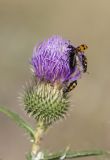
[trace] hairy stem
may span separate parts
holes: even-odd
[[[43,124],[43,122],[38,122],[38,124],[34,134],[34,137],[35,139],[32,146],[31,154],[32,156],[36,156],[36,155],[40,148],[40,142],[42,137],[45,130],[45,128]]]

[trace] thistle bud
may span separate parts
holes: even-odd
[[[42,82],[39,82],[35,85],[31,85],[31,86],[25,89],[22,99],[25,107],[25,110],[31,115],[38,121],[42,121],[45,125],[49,125],[61,117],[64,117],[65,114],[68,109],[68,101],[66,96],[64,97],[62,89],[58,89],[57,85],[52,85],[49,83],[45,83],[41,81]]]

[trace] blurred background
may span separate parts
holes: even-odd
[[[89,48],[87,51],[88,63],[88,70],[89,74],[85,74],[79,82],[77,87],[71,94],[71,105],[69,114],[66,119],[55,124],[46,133],[42,142],[42,150],[55,151],[62,149],[64,149],[69,145],[73,150],[90,149],[95,149],[100,148],[110,150],[110,72],[110,1],[108,0],[55,0],[0,0],[0,103],[2,106],[6,106],[10,109],[19,113],[25,119],[30,122],[33,127],[36,125],[34,120],[25,115],[23,108],[19,104],[17,97],[22,90],[22,86],[30,79],[31,75],[29,63],[29,59],[31,58],[33,48],[36,43],[55,34],[61,35],[64,38],[71,40],[74,45],[77,46],[83,43],[87,44]],[[21,128],[19,128],[16,124],[0,112],[0,158],[3,160],[25,160],[25,154],[31,149],[31,144],[28,139],[28,137]],[[97,158],[93,157],[91,158],[83,158],[94,160]]]

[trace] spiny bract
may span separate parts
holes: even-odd
[[[48,125],[55,121],[61,117],[65,117],[64,116],[68,108],[68,99],[65,95],[64,97],[63,91],[62,89],[58,89],[57,85],[52,85],[49,83],[39,82],[35,85],[33,85],[29,87],[26,89],[25,90],[22,99],[23,97],[23,102],[25,107],[25,111],[26,109],[27,113],[30,113],[30,115],[34,116],[35,119],[39,121],[43,121],[44,123],[44,124]]]

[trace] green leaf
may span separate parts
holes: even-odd
[[[90,150],[86,151],[65,151],[67,152],[63,151],[56,153],[55,153],[48,155],[50,154],[45,155],[45,156],[44,160],[55,160],[66,159],[64,160],[69,159],[77,158],[81,157],[79,158],[84,157],[99,156],[108,156],[110,153],[106,151],[100,150],[93,150],[89,151]]]
[[[8,109],[4,107],[0,107],[0,112],[4,113],[4,114],[16,122],[20,127],[25,129],[26,131],[30,136],[34,141],[34,131],[29,125],[29,124],[24,121],[17,113],[13,112]]]

